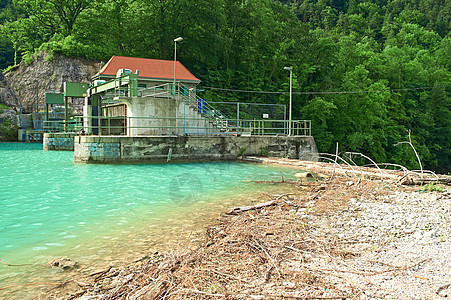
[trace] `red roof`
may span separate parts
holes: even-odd
[[[101,75],[107,75],[116,76],[117,71],[122,68],[131,69],[135,74],[137,69],[139,71],[139,77],[144,78],[161,79],[173,81],[174,77],[174,61],[154,59],[129,57],[117,56],[113,56],[103,67],[100,71]],[[184,66],[178,61],[176,63],[176,79],[183,81],[193,81],[198,82],[202,81],[197,78]],[[97,73],[94,77],[98,76],[98,73]]]

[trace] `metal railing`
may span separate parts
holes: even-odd
[[[183,101],[193,108],[196,109],[201,116],[212,119],[225,119],[228,117],[224,113],[219,110],[206,101],[206,99],[200,98],[197,94],[189,92],[189,88],[180,83],[178,87],[179,90],[178,95]]]
[[[289,135],[288,130],[288,120],[248,120],[226,119],[212,119],[185,117],[174,118],[168,117],[163,118],[145,117],[81,117],[75,117],[74,127],[73,131],[93,135],[113,135],[136,136],[153,136],[182,135],[246,135],[250,136],[275,135]],[[311,136],[311,120],[292,120],[292,131],[290,135],[295,136]]]
[[[146,88],[142,88],[138,87],[137,94],[138,97],[148,97],[177,99],[182,101],[189,106],[194,109],[203,117],[210,119],[217,119],[215,118],[223,119],[227,117],[220,110],[216,109],[204,99],[200,98],[196,93],[190,90],[191,89],[178,81],[175,85],[172,83],[166,83]],[[129,97],[129,91],[128,87],[123,87],[119,86],[108,92],[103,96],[102,105],[107,105],[116,104],[121,102],[121,97]]]
[[[41,121],[43,122],[42,131],[45,132],[78,132],[79,129],[83,127],[83,123],[81,119],[81,115],[76,117],[70,118],[67,123],[63,120],[57,120]]]
[[[263,119],[259,117],[246,114],[247,119],[241,119],[238,112],[236,119],[230,119],[222,112],[197,95],[193,89],[178,82],[174,83],[166,83],[145,88],[139,87],[137,74],[130,74],[90,88],[88,94],[101,96],[101,107],[112,107],[120,103],[127,104],[134,97],[146,97],[174,99],[183,102],[184,106],[179,116],[175,118],[163,117],[127,117],[125,113],[113,113],[107,117],[102,116],[80,117],[75,131],[98,135],[124,135],[128,136],[157,135],[189,135],[193,134],[204,135],[216,134],[221,135],[229,134],[250,135],[311,135],[311,120],[296,120],[292,121],[272,119]],[[268,118],[269,114],[265,114],[264,118]],[[285,119],[285,107],[283,117]]]

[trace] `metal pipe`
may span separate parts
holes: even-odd
[[[240,104],[238,101],[237,106],[237,133],[239,133],[240,123]]]

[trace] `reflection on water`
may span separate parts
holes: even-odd
[[[0,204],[2,208],[0,222],[0,259],[12,264],[36,264],[31,266],[11,267],[0,265],[0,288],[12,285],[43,282],[54,282],[94,271],[111,264],[122,265],[154,252],[182,246],[189,242],[201,240],[204,227],[230,207],[265,201],[257,198],[261,189],[271,193],[274,186],[253,184],[248,180],[280,180],[280,169],[268,166],[238,163],[201,163],[158,165],[86,165],[73,163],[73,152],[41,151],[42,144],[0,144],[0,159],[2,166],[0,177]],[[49,289],[48,285],[0,290],[0,298],[32,298],[37,292]],[[48,261],[58,256],[67,256],[79,262],[77,270],[64,272],[44,266]],[[285,180],[297,171],[286,168],[283,172]]]

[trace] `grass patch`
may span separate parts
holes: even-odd
[[[12,110],[12,109],[4,104],[1,104],[0,102],[0,109],[7,109]]]
[[[423,191],[431,192],[434,191],[439,192],[443,192],[444,190],[443,186],[440,184],[436,184],[431,182],[423,186]]]

